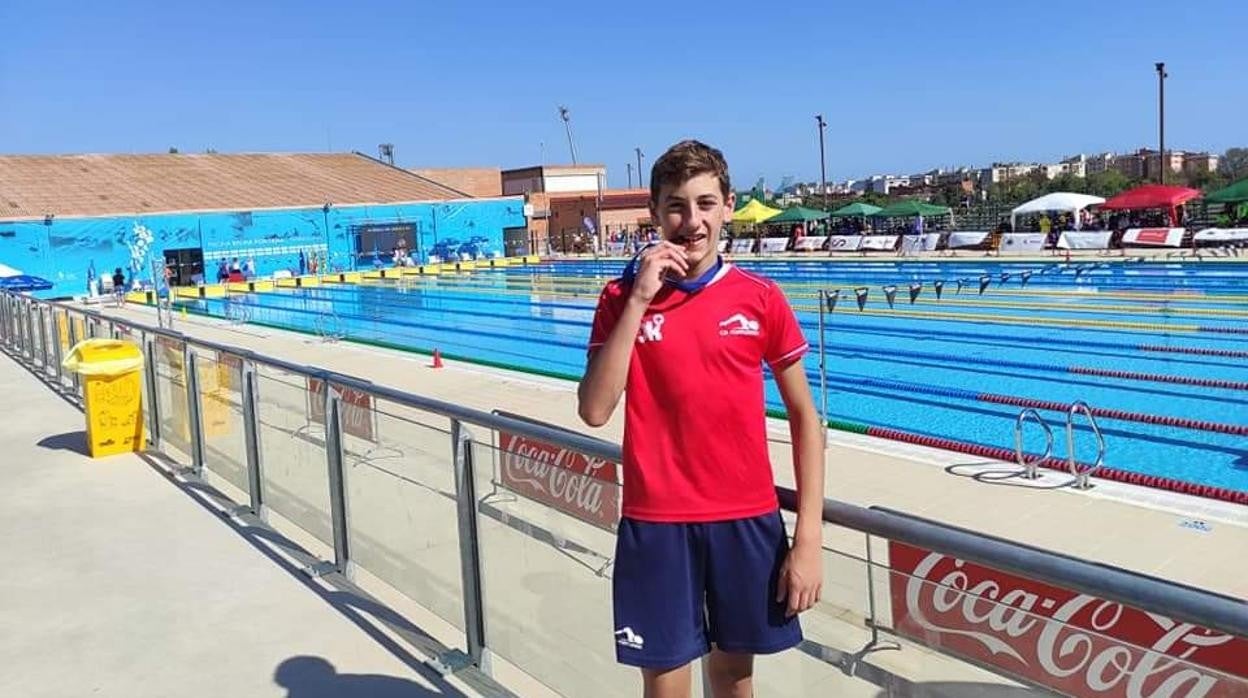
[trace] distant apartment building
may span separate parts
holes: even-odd
[[[1032,163],[1027,163],[1012,162],[1008,163],[994,163],[989,167],[981,170],[980,179],[981,185],[987,186],[1020,179],[1029,175],[1042,166]]]
[[[1220,163],[1220,156],[1204,152],[1198,153],[1189,153],[1185,155],[1182,167],[1184,173],[1189,174],[1216,172]]]

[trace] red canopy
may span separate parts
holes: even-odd
[[[1167,209],[1172,226],[1177,223],[1177,206],[1202,195],[1199,190],[1186,187],[1154,184],[1147,184],[1121,193],[1107,200],[1100,208],[1112,210]]]
[[[1107,200],[1100,208],[1107,209],[1120,209],[1124,210],[1135,209],[1171,208],[1197,197],[1201,196],[1201,192],[1195,189],[1178,186],[1150,184],[1137,187],[1121,193]]]

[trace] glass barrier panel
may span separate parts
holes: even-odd
[[[451,436],[448,419],[375,398],[356,390],[335,388],[342,393],[344,469],[351,560],[361,568],[428,609],[461,631],[464,627],[463,596]]]
[[[488,644],[492,651],[558,692],[570,696],[637,696],[642,692],[639,672],[616,663],[611,587],[619,495],[615,468],[541,442],[475,429],[475,482],[485,622]]]
[[[157,335],[155,343],[157,390],[156,398],[160,420],[161,451],[183,465],[188,466],[192,465],[189,414],[184,366],[183,342]]]
[[[329,498],[328,472],[323,416],[324,404],[324,388],[308,384],[312,379],[257,363],[256,381],[259,449],[263,499],[266,507],[332,550],[333,540]]]
[[[205,471],[218,475],[243,494],[237,501],[247,501],[249,488],[242,408],[242,360],[237,356],[200,349],[197,354],[198,382],[203,439]]]

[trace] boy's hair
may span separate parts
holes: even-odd
[[[698,175],[710,173],[719,179],[721,194],[726,200],[731,190],[727,163],[721,151],[696,140],[688,139],[675,144],[656,160],[652,168],[650,182],[650,201],[652,205],[657,205],[662,185],[678,186]]]

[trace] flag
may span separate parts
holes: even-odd
[[[1033,274],[1034,273],[1030,270],[1026,270],[1021,273],[1021,283],[1024,288]]]
[[[881,288],[885,294],[890,309],[894,307],[895,296],[897,291],[897,285],[888,285]]]
[[[963,288],[967,281],[966,279],[959,279],[955,281],[957,285],[956,294],[960,295]]]
[[[944,280],[937,280],[933,282],[934,289],[937,299],[940,300],[944,284]]]
[[[988,275],[982,275],[979,279],[979,294],[982,295],[991,282],[991,277]]]
[[[1007,272],[1002,272],[1000,276],[1000,282],[1002,285],[1006,284],[1011,277],[1011,274]]]
[[[912,282],[909,287],[909,292],[910,304],[914,304],[922,289],[922,282]]]
[[[855,291],[858,307],[861,312],[864,308],[869,294],[869,289],[866,287],[857,287]]]
[[[840,289],[836,289],[825,293],[825,299],[827,310],[830,313],[834,311],[839,299]]]

